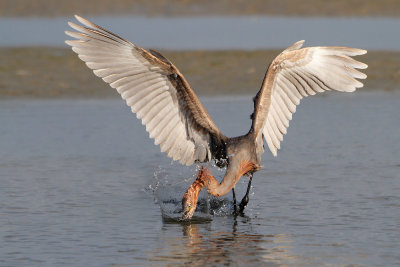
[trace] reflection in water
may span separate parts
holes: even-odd
[[[238,217],[220,217],[215,217],[213,223],[193,224],[195,223],[173,224],[164,224],[163,229],[164,234],[159,246],[152,254],[152,261],[160,261],[167,263],[182,264],[190,266],[195,266],[224,265],[230,266],[250,264],[262,264],[278,265],[291,263],[296,257],[290,253],[292,240],[289,235],[284,234],[270,235],[263,235],[254,233],[251,222],[248,218]],[[168,233],[175,233],[180,226],[183,235],[182,238],[178,237],[170,237]],[[219,222],[225,225],[219,230],[213,228],[218,228]],[[225,231],[230,227],[232,231]]]

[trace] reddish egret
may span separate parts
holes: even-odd
[[[247,191],[239,206],[239,212],[243,212],[244,208],[247,204],[253,173],[260,169],[261,156],[264,151],[264,140],[275,157],[297,106],[303,97],[330,90],[350,92],[364,85],[356,79],[365,79],[367,75],[355,69],[366,69],[367,65],[352,58],[354,56],[365,54],[365,50],[346,47],[313,47],[301,48],[305,41],[298,41],[278,55],[268,67],[260,89],[254,99],[254,111],[251,117],[252,122],[249,132],[242,136],[230,138],[222,134],[181,73],[169,60],[156,51],[152,50],[147,51],[83,18],[75,16],[82,25],[68,23],[76,32],[67,31],[66,34],[77,39],[66,41],[93,72],[111,86],[115,88],[131,109],[142,122],[150,136],[170,158],[186,165],[214,161],[219,168],[226,167],[226,172],[220,184],[207,168],[201,167],[196,179],[183,196],[182,202],[183,212],[182,219],[190,219],[195,211],[200,190],[205,186],[211,195],[220,197],[232,190],[234,197],[234,207],[237,212],[234,190],[235,185],[243,175],[249,177]]]

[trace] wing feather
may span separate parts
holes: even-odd
[[[171,119],[164,129],[163,129],[161,134],[155,138],[155,145],[164,144],[168,141],[169,138],[175,134],[175,128],[179,126],[179,122],[180,122],[177,116],[175,116],[171,118]],[[164,152],[163,150],[162,152]]]
[[[283,135],[286,134],[292,115],[296,111],[296,107],[302,98],[311,95],[321,92],[332,90],[347,92],[351,92],[364,85],[358,79],[364,79],[368,76],[356,69],[366,69],[367,65],[352,58],[354,56],[365,54],[366,50],[344,47],[317,47],[301,48],[304,41],[299,41],[284,51],[276,57],[266,72],[262,87],[258,93],[254,102],[255,109],[253,119],[252,129],[256,134],[256,139],[263,136],[271,152],[275,157],[280,146],[280,143],[283,139]],[[264,149],[257,147],[258,153],[262,153]],[[255,142],[259,146],[263,144],[258,140]]]
[[[160,146],[162,152],[167,152],[168,156],[184,164],[189,165],[196,161],[204,162],[212,159],[221,160],[215,151],[223,151],[219,155],[226,158],[225,145],[226,137],[222,135],[210,116],[178,69],[158,52],[154,51],[149,52],[97,25],[83,18],[76,16],[81,25],[70,22],[70,27],[76,31],[66,31],[66,34],[76,39],[65,41],[78,56],[95,74],[101,78],[119,93],[131,109],[146,127],[150,137],[155,139],[155,144]]]
[[[150,138],[154,138],[157,140],[160,136],[162,132],[165,132],[165,130],[170,124],[173,117],[177,116],[178,111],[176,110],[172,110],[171,107],[168,107],[168,110],[161,112],[152,120],[148,123],[146,125],[147,130],[150,134]],[[162,118],[159,120],[157,119]]]
[[[180,158],[180,152],[182,144],[184,144],[183,142],[179,142],[180,139],[184,137],[184,132],[182,131],[178,133],[177,138],[178,142],[175,143],[173,147],[169,150],[168,155],[169,156],[175,160],[181,159]]]
[[[272,100],[271,100],[274,104],[276,108],[276,110],[282,122],[286,129],[289,125],[289,121],[291,120],[291,114],[289,110],[286,105],[282,99],[280,95],[280,93],[274,92],[272,95]]]
[[[165,109],[167,112],[169,107],[169,99],[168,97],[164,97],[164,98],[160,100],[149,110],[145,116],[143,116],[142,121],[143,124],[146,125],[146,130],[149,128],[147,127],[153,119],[156,119],[155,123],[158,124],[161,122],[162,118],[156,117],[161,113],[165,113]]]

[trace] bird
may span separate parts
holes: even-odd
[[[182,200],[182,220],[190,220],[195,212],[200,191],[205,187],[211,196],[222,197],[232,190],[234,201],[234,208],[237,213],[236,200],[234,188],[239,179],[244,176],[249,178],[247,191],[239,206],[241,213],[249,201],[248,197],[254,173],[261,169],[261,159],[266,143],[272,155],[276,156],[297,106],[304,97],[328,91],[352,92],[364,86],[360,80],[368,76],[359,70],[367,69],[367,64],[356,60],[352,57],[366,54],[367,50],[340,46],[325,46],[303,47],[304,40],[298,41],[281,52],[268,66],[260,89],[253,99],[254,111],[251,115],[251,126],[246,134],[236,137],[226,137],[219,129],[183,75],[173,63],[156,50],[146,50],[82,17],[74,15],[79,24],[67,22],[74,31],[65,31],[66,34],[74,39],[65,41],[96,75],[101,78],[119,93],[122,98],[145,127],[149,135],[167,156],[184,165],[203,164],[197,173],[197,177],[184,194]],[[214,177],[208,168],[209,162],[214,162],[217,167],[227,169],[221,183]]]

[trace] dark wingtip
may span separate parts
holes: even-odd
[[[153,49],[149,49],[149,51],[152,55],[156,57],[165,63],[169,65],[172,65],[172,63],[165,57],[159,52]]]

